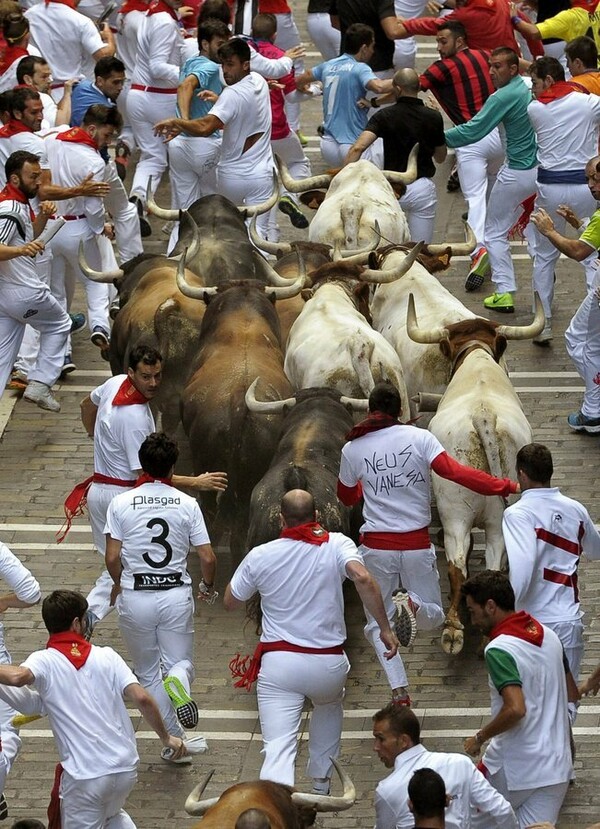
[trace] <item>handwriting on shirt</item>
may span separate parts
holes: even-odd
[[[371,479],[363,481],[372,491],[374,495],[389,494],[390,490],[413,486],[426,481],[419,469],[411,463],[413,445],[409,444],[400,451],[394,452],[374,452],[370,458],[363,458],[367,474]]]

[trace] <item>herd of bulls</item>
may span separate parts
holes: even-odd
[[[94,273],[81,258],[81,268],[90,279],[115,282],[121,304],[114,321],[110,356],[113,373],[123,372],[130,349],[143,340],[163,352],[163,383],[155,402],[164,430],[173,434],[182,425],[189,441],[195,471],[220,470],[228,472],[229,489],[218,497],[210,492],[202,503],[215,545],[229,531],[232,554],[239,559],[247,549],[279,535],[279,500],[289,488],[309,488],[325,526],[355,536],[360,517],[340,504],[335,493],[340,451],[356,411],[366,411],[368,395],[377,381],[389,380],[400,389],[405,419],[416,414],[420,401],[438,410],[428,426],[454,458],[502,477],[513,475],[517,450],[533,437],[502,358],[509,339],[533,338],[543,329],[544,317],[539,300],[530,326],[501,325],[476,317],[432,275],[448,267],[451,255],[471,252],[474,240],[468,226],[466,243],[423,246],[408,242],[408,227],[393,187],[415,180],[415,150],[405,174],[387,173],[362,160],[337,172],[296,182],[280,164],[281,181],[290,192],[328,189],[310,196],[319,206],[309,228],[309,240],[290,244],[265,243],[244,220],[277,204],[279,184],[275,176],[272,198],[261,205],[240,209],[219,195],[203,197],[182,214],[160,208],[149,195],[149,210],[164,219],[180,219],[179,242],[171,257],[141,254],[116,273]],[[473,526],[485,529],[487,565],[498,569],[504,552],[501,531],[502,499],[483,497],[434,476],[433,487],[444,531],[451,587],[451,603],[441,641],[447,653],[457,653],[463,646],[463,630],[458,614],[459,587],[466,575]],[[257,246],[278,257],[274,267],[257,251]]]

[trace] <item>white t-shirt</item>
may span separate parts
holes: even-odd
[[[327,542],[321,545],[284,538],[280,538],[254,548],[246,556],[233,575],[230,586],[234,597],[241,601],[249,600],[256,592],[260,593],[263,616],[261,642],[284,640],[305,647],[323,648],[341,645],[346,638],[342,584],[346,576],[346,565],[351,561],[364,562],[353,542],[341,533],[331,533]]]
[[[528,105],[527,114],[536,133],[538,148],[537,156],[540,167],[549,170],[572,170],[583,169],[590,158],[597,154],[600,119],[600,97],[592,94],[574,92],[547,104],[534,100]]]
[[[118,495],[111,501],[107,512],[105,532],[122,543],[121,556],[122,567],[121,587],[132,589],[162,589],[180,584],[191,584],[191,578],[186,569],[189,547],[209,544],[210,540],[200,508],[195,499],[172,487],[160,482],[147,483]],[[135,574],[150,577],[134,579]]]
[[[21,601],[33,604],[41,599],[40,585],[31,573],[4,543],[0,543],[0,576]],[[5,651],[4,632],[4,626],[0,620],[0,662],[11,660]]]
[[[178,86],[180,69],[184,62],[184,40],[182,32],[177,23],[167,12],[161,12],[150,16],[145,15],[138,30],[138,47],[135,66],[132,75],[132,83],[163,88],[172,88],[176,90]]]
[[[123,692],[130,685],[139,682],[120,656],[110,647],[93,646],[85,664],[78,671],[62,653],[53,648],[32,653],[22,664],[34,674],[33,688],[38,691],[43,702],[55,740],[61,764],[74,779],[83,780],[135,769],[139,760],[132,723],[123,700]]]
[[[30,216],[30,205],[8,199],[7,201],[0,201],[0,244],[11,246],[19,246],[33,240],[33,228]],[[41,281],[37,273],[35,260],[27,256],[21,256],[0,262],[0,277],[3,285],[13,287],[48,288]],[[18,222],[13,218],[3,218],[7,213],[18,214],[22,221]]]
[[[4,169],[6,160],[14,152],[21,150],[33,153],[39,157],[40,167],[44,170],[50,169],[47,156],[45,141],[43,137],[36,133],[28,131],[26,132],[21,132],[9,137],[0,137],[0,187],[6,186],[6,178]],[[38,200],[31,200],[33,206]]]
[[[116,375],[92,391],[90,395],[91,400],[98,408],[94,431],[94,468],[97,473],[124,480],[134,480],[140,467],[138,454],[140,446],[147,436],[155,430],[154,418],[148,404],[136,404],[121,406],[113,406],[112,402],[127,375]]]
[[[142,23],[146,16],[146,12],[137,10],[133,10],[124,15],[119,13],[117,17],[117,36],[116,40],[118,57],[122,60],[125,65],[127,78],[131,78],[136,65],[138,49],[139,33]]]
[[[580,608],[578,593],[571,584],[560,584],[561,576],[576,577],[580,556],[582,552],[590,559],[600,559],[600,535],[595,528],[587,510],[581,503],[564,496],[556,486],[524,490],[519,501],[512,505],[504,512],[502,527],[509,563],[509,577],[515,593],[516,609],[526,611],[545,624],[579,620],[583,614]]]
[[[364,498],[363,514],[364,522],[362,532],[387,532],[404,533],[428,527],[431,519],[430,499],[430,466],[434,459],[446,450],[436,437],[426,430],[399,424],[363,436],[345,444],[342,451],[339,479],[345,486],[352,487],[361,482]]]
[[[43,105],[43,113],[42,130],[47,130],[55,128],[58,110],[57,104],[49,94],[45,93],[40,93],[40,97]]]
[[[28,9],[25,14],[30,24],[31,40],[45,58],[50,66],[55,83],[62,83],[68,79],[81,77],[91,57],[105,45],[95,24],[87,17],[64,4],[52,2],[48,3],[42,2]]]
[[[211,114],[220,119],[224,125],[222,146],[219,167],[227,174],[248,176],[255,172],[262,173],[272,168],[273,159],[270,141],[272,121],[269,91],[266,80],[254,72],[250,73],[233,85],[225,87],[211,110]],[[245,140],[256,134],[260,134],[260,138],[244,153]]]

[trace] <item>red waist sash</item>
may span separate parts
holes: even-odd
[[[76,485],[66,498],[64,504],[65,522],[56,535],[57,543],[62,543],[66,537],[71,527],[73,519],[78,516],[82,515],[87,502],[87,497],[92,483],[98,483],[124,487],[131,487],[135,486],[136,481],[113,478],[94,471],[93,475]]]
[[[239,653],[228,664],[233,677],[239,679],[234,683],[234,687],[245,687],[249,693],[258,677],[263,654],[270,652],[278,651],[324,655],[339,654],[345,654],[343,645],[334,646],[326,648],[314,648],[293,644],[283,640],[271,642],[259,642],[252,657],[247,655],[243,659]]]

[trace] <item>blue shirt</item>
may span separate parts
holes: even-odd
[[[360,109],[357,104],[358,99],[366,95],[368,82],[377,78],[367,63],[357,61],[348,53],[312,68],[312,76],[323,84],[324,131],[339,143],[352,144],[366,127],[369,109]]]
[[[214,103],[200,99],[197,93],[202,90],[209,90],[219,95],[223,89],[220,73],[220,65],[201,55],[198,55],[186,61],[180,73],[179,84],[189,76],[194,75],[198,82],[198,88],[193,94],[190,107],[189,119],[195,119],[207,116]],[[178,106],[177,107],[177,117],[182,117]]]
[[[84,79],[74,86],[72,92],[72,97],[70,127],[81,126],[85,114],[90,106],[94,104],[100,104],[112,107],[116,104],[103,94],[91,81]]]

